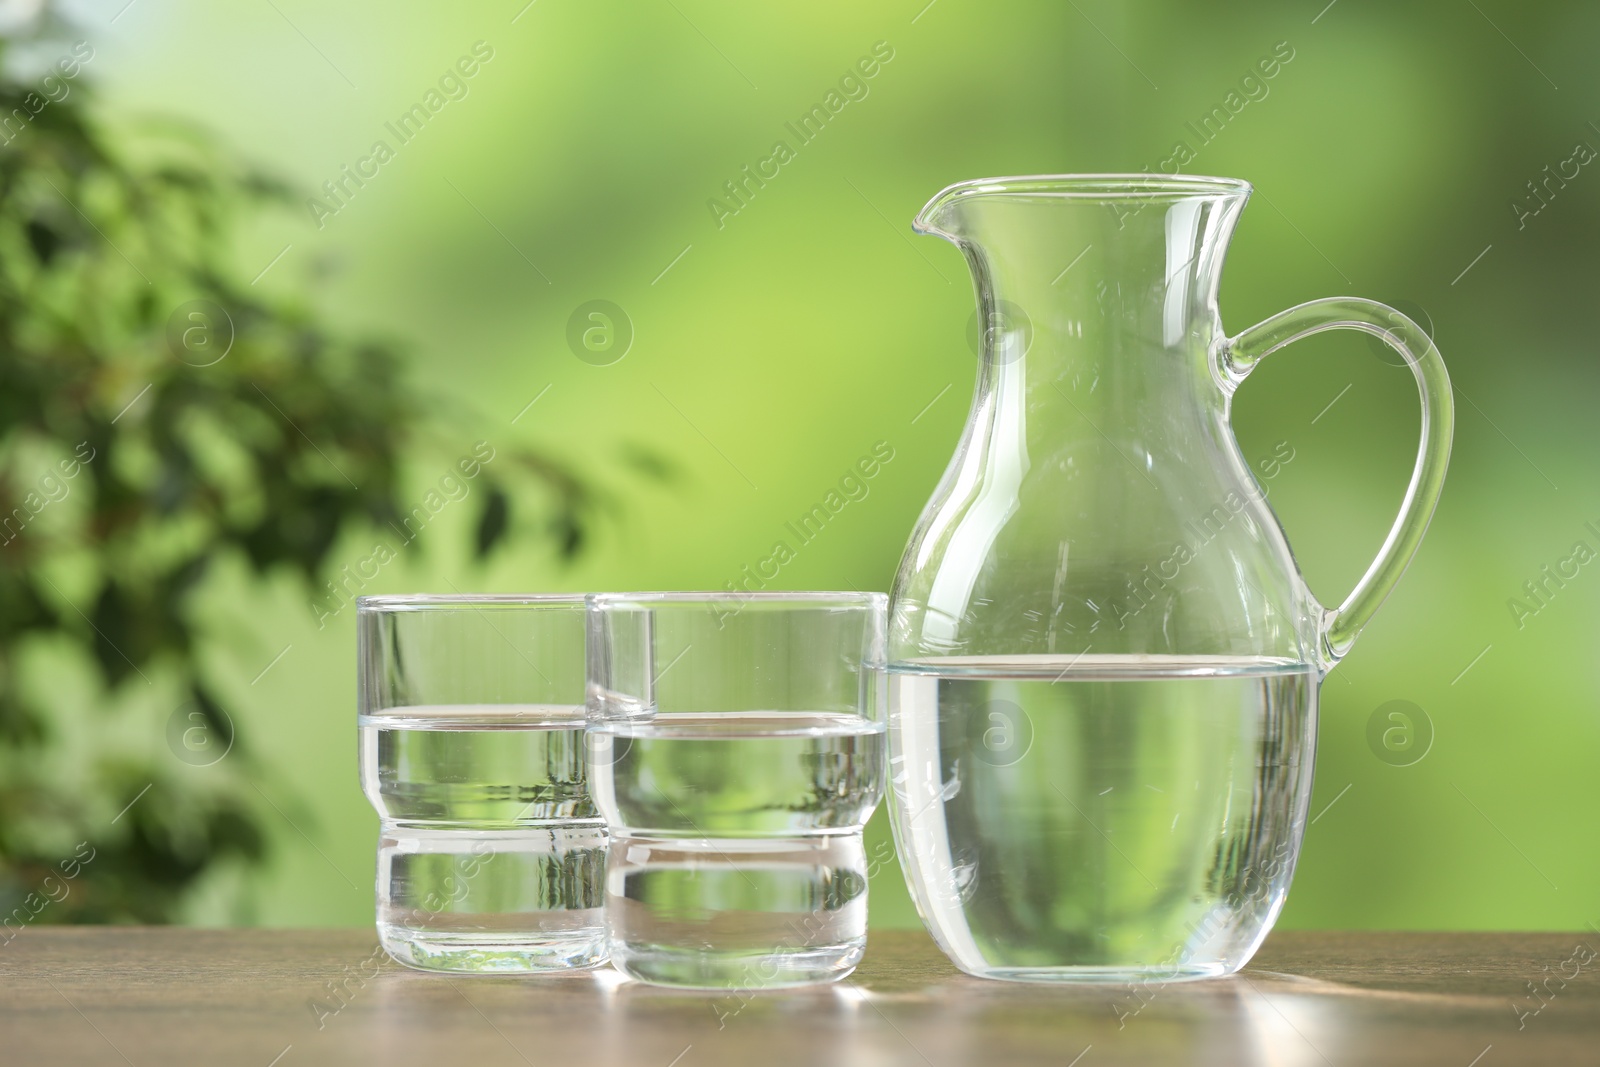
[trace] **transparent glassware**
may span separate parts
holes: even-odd
[[[748,991],[836,980],[854,970],[866,941],[868,868],[862,831],[884,790],[885,708],[883,661],[886,597],[880,593],[646,593],[597,595],[591,598],[588,709],[592,791],[612,837],[605,900],[611,963],[626,974],[655,984]]]
[[[377,927],[382,946],[395,960],[423,970],[516,973],[591,966],[606,959],[602,902],[607,834],[588,790],[584,737],[586,602],[583,596],[484,596],[369,596],[358,600],[360,774],[363,790],[381,818],[376,883]]]
[[[1163,980],[1233,973],[1252,956],[1282,907],[1298,853],[1312,781],[1318,687],[1395,584],[1417,548],[1441,492],[1454,420],[1449,379],[1435,346],[1411,320],[1381,304],[1349,296],[1309,302],[1228,337],[1216,298],[1227,241],[1251,191],[1247,182],[1216,178],[1091,175],[1002,178],[961,183],[939,193],[919,214],[914,228],[959,246],[974,277],[984,338],[975,395],[957,451],[914,530],[893,586],[889,637],[891,813],[901,859],[920,914],[947,955],[972,975],[1023,980]],[[1421,393],[1422,441],[1403,506],[1375,561],[1342,605],[1329,610],[1312,596],[1229,426],[1231,397],[1260,359],[1292,341],[1336,327],[1365,331],[1392,345],[1412,371]]]

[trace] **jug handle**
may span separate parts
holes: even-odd
[[[1452,389],[1446,368],[1434,343],[1414,321],[1383,303],[1356,297],[1335,297],[1311,301],[1278,313],[1226,340],[1220,348],[1220,368],[1232,391],[1265,356],[1302,338],[1333,329],[1354,329],[1380,338],[1402,356],[1418,383],[1421,405],[1421,440],[1414,469],[1401,508],[1378,554],[1350,594],[1338,608],[1322,612],[1322,652],[1331,666],[1341,660],[1402,575],[1418,548],[1439,500],[1452,443],[1454,412]]]

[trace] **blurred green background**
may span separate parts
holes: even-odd
[[[1397,303],[1430,325],[1459,390],[1455,454],[1443,502],[1416,563],[1348,659],[1325,683],[1313,817],[1283,924],[1291,927],[1576,928],[1600,918],[1600,857],[1582,829],[1600,807],[1596,711],[1600,582],[1586,567],[1520,621],[1507,603],[1582,540],[1600,549],[1593,413],[1599,376],[1592,325],[1600,187],[1592,166],[1531,193],[1582,145],[1600,146],[1600,8],[1582,4],[1307,2],[1226,4],[921,0],[752,6],[720,0],[511,1],[471,4],[117,2],[81,10],[71,36],[94,43],[95,113],[112,132],[152,115],[180,115],[216,132],[234,154],[296,185],[295,204],[257,217],[235,244],[235,268],[259,290],[304,300],[341,329],[404,341],[411,381],[464,429],[444,450],[529,445],[566,459],[610,497],[610,510],[573,563],[536,538],[472,563],[473,515],[447,514],[363,592],[722,588],[879,441],[894,458],[770,587],[887,589],[907,533],[953,451],[973,384],[972,289],[956,250],[909,231],[914,212],[946,183],[987,175],[1156,169],[1264,55],[1287,48],[1293,57],[1184,170],[1255,183],[1223,280],[1222,308],[1230,332],[1305,299],[1349,293]],[[264,869],[218,864],[180,906],[189,922],[348,926],[371,922],[375,820],[355,780],[354,612],[318,622],[302,587],[286,577],[261,585],[221,568],[196,600],[220,697],[270,784],[248,794],[269,840]],[[1257,373],[1238,396],[1235,426],[1252,463],[1288,441],[1296,459],[1272,484],[1272,500],[1315,592],[1337,603],[1367,566],[1397,509],[1416,449],[1416,395],[1408,373],[1354,334],[1302,343]],[[1424,758],[1404,766],[1368,744],[1369,719],[1397,699],[1419,707],[1434,735]],[[627,353],[580,359],[567,338],[574,311],[597,299],[623,310]],[[876,48],[893,56],[809,144],[785,130]],[[409,142],[388,130],[475,44],[493,53]],[[707,204],[783,139],[796,155],[733,215]],[[303,205],[381,140],[394,152],[332,215]],[[874,923],[917,922],[896,869],[873,880]],[[172,765],[158,707],[123,742]],[[332,553],[333,570],[368,553],[371,537],[351,534]],[[642,447],[674,472],[662,481],[628,473]],[[417,464],[405,491],[418,499],[443,471]]]

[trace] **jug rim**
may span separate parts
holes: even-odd
[[[948,186],[932,197],[915,218],[914,227],[919,232],[934,232],[933,215],[957,201],[990,197],[1029,198],[1099,201],[1179,199],[1199,196],[1244,198],[1253,191],[1252,184],[1243,179],[1200,175],[1132,173],[1030,174],[965,180]]]

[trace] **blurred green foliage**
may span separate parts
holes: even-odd
[[[1234,241],[1220,301],[1230,331],[1302,300],[1348,292],[1422,308],[1458,387],[1457,443],[1444,500],[1415,565],[1324,689],[1313,821],[1284,921],[1296,926],[1575,928],[1594,918],[1600,860],[1576,829],[1599,806],[1600,676],[1594,669],[1600,586],[1586,567],[1520,625],[1507,603],[1545,566],[1566,558],[1600,510],[1591,413],[1600,378],[1589,314],[1600,249],[1600,174],[1546,179],[1583,142],[1600,148],[1599,8],[1580,3],[1297,1],[1224,4],[924,0],[755,6],[722,0],[571,4],[512,0],[433,10],[371,3],[226,5],[144,0],[89,27],[102,121],[120,130],[145,114],[187,115],[300,189],[295,204],[244,227],[231,267],[257,291],[304,305],[340,329],[404,337],[427,408],[471,426],[438,458],[408,444],[407,508],[474,439],[569,455],[578,475],[612,469],[646,446],[683,472],[673,483],[642,479],[617,494],[620,515],[571,567],[550,546],[472,563],[476,510],[448,511],[366,590],[719,588],[771,553],[773,542],[881,439],[896,457],[773,581],[773,587],[886,589],[910,527],[956,445],[972,377],[970,286],[956,251],[909,233],[911,215],[944,184],[987,174],[1158,170],[1182,139],[1194,152],[1185,170],[1249,178],[1258,188]],[[205,880],[183,912],[190,921],[357,924],[370,921],[374,818],[356,786],[351,613],[318,626],[302,585],[217,567],[194,590],[194,618],[208,627],[200,654],[255,760],[273,773],[284,816],[257,801],[274,859],[245,883]],[[1415,451],[1416,403],[1408,375],[1356,337],[1299,344],[1254,375],[1235,401],[1235,425],[1252,464],[1286,443],[1296,457],[1269,489],[1313,590],[1339,601],[1376,551],[1399,502]],[[1409,700],[1432,719],[1433,747],[1419,762],[1397,767],[1368,747],[1368,720],[1391,700]],[[567,342],[574,310],[602,298],[626,312],[632,346],[608,364],[578,358]],[[495,56],[405,145],[385,131],[481,40]],[[882,41],[894,55],[807,144],[786,131]],[[371,153],[386,138],[396,154],[319,230],[304,200]],[[1295,56],[1205,144],[1190,131],[1283,41]],[[783,139],[795,154],[730,217],[707,206]],[[897,871],[885,864],[872,882],[875,922],[915,923]],[[170,705],[118,743],[181,777],[161,733]],[[128,378],[95,402],[108,419],[151,378]],[[58,683],[86,708],[107,699],[63,667]],[[334,541],[332,570],[371,551],[355,534]],[[89,611],[94,589],[61,586]],[[67,730],[67,706],[45,717]]]
[[[230,859],[258,865],[269,853],[260,815],[275,775],[235,733],[227,689],[202,660],[213,627],[195,618],[196,591],[230,560],[258,578],[286,571],[320,595],[320,615],[334,615],[356,591],[324,578],[340,535],[370,529],[404,547],[436,509],[427,497],[420,514],[402,505],[402,469],[410,455],[433,453],[426,400],[407,384],[396,346],[347,339],[298,302],[269,297],[242,280],[227,261],[230,219],[291,196],[285,185],[239,166],[207,136],[172,129],[114,143],[88,115],[83,76],[94,46],[80,40],[40,77],[0,81],[0,577],[0,909],[15,925],[33,921],[164,921],[179,916],[196,881]],[[589,485],[544,451],[517,448],[481,477],[474,553],[483,558],[505,540],[512,514],[507,486],[545,490],[544,521],[565,557],[580,549],[597,497]],[[134,703],[166,709],[163,753],[124,748],[94,726]],[[64,670],[85,681],[88,698],[53,677]]]

